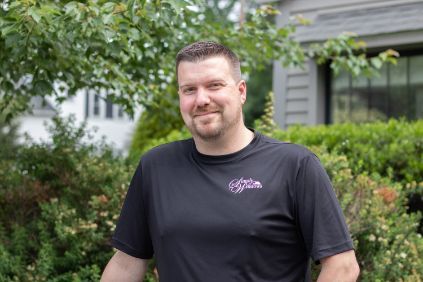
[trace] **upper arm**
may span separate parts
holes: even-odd
[[[354,249],[349,251],[343,252],[338,254],[321,259],[322,269],[317,282],[330,281],[356,281],[359,273],[359,267],[356,259]]]
[[[148,259],[152,258],[154,251],[150,234],[150,229],[148,217],[148,206],[145,204],[151,201],[148,198],[144,199],[145,195],[145,191],[149,186],[143,175],[143,170],[142,162],[140,162],[133,176],[128,189],[112,239],[112,246],[117,249],[131,256],[144,259]]]
[[[340,206],[329,178],[326,172],[317,157],[310,154],[301,160],[296,181],[295,190],[296,218],[301,236],[304,241],[307,251],[314,261],[318,261],[324,258],[345,252],[353,249],[353,244]]]
[[[144,276],[147,270],[147,265],[148,261],[146,260],[134,257],[127,254],[118,250],[111,259],[107,265],[103,273],[101,280],[102,282],[115,281],[130,282],[143,281]]]

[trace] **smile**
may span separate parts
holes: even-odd
[[[198,113],[194,115],[194,117],[198,117],[207,116],[219,113],[216,111],[214,112],[210,112]]]

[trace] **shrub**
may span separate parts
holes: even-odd
[[[420,215],[416,214],[407,214],[405,205],[407,190],[415,187],[408,187],[385,178],[372,178],[364,174],[353,175],[350,165],[346,157],[328,153],[324,148],[312,148],[319,156],[331,179],[339,200],[355,244],[357,258],[361,267],[361,281],[418,281],[423,273],[422,253],[423,249],[423,239],[417,232]]]
[[[274,96],[273,92],[269,92],[265,97],[265,101],[264,112],[260,119],[257,119],[254,124],[254,128],[263,133],[263,134],[270,135],[277,129],[277,126],[273,119],[274,113]]]
[[[395,120],[393,119],[388,122],[381,122],[358,124],[345,123],[327,126],[323,125],[312,127],[294,126],[285,131],[277,130],[273,133],[274,138],[308,146],[323,146],[327,148],[329,152],[335,152],[347,156],[351,164],[354,173],[377,173],[383,176],[391,177],[396,181],[404,183],[409,183],[415,181],[419,182],[423,181],[423,132],[423,120],[412,122],[407,122],[404,120]]]
[[[145,148],[151,139],[165,138],[170,132],[176,128],[183,128],[183,122],[179,112],[177,90],[174,86],[170,86],[165,90],[163,95],[156,97],[151,104],[145,108],[137,122],[137,125],[132,139],[130,151],[129,153],[131,157],[135,159],[139,158],[140,153],[145,151]]]
[[[2,156],[2,159],[11,159],[13,158],[17,148],[17,143],[19,136],[18,131],[19,125],[17,121],[12,121],[9,123],[5,123],[1,114],[0,115],[0,145],[1,143],[0,150],[0,156]]]
[[[67,120],[55,119],[51,129],[52,143],[29,144],[18,148],[14,162],[0,160],[2,170],[0,174],[0,220],[2,224],[0,228],[0,281],[98,281],[102,270],[113,253],[109,241],[130,179],[136,166],[127,162],[119,156],[114,156],[110,148],[103,144],[88,145],[83,141],[87,136],[84,126],[75,127],[73,118]]]
[[[173,130],[166,136],[165,137],[152,139],[147,142],[146,143],[142,151],[141,152],[142,154],[155,147],[159,145],[175,141],[180,140],[186,139],[191,137],[191,135],[188,130],[184,127],[180,130]]]

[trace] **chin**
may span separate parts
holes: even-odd
[[[198,126],[193,126],[190,130],[193,136],[197,136],[202,139],[205,140],[215,140],[222,136],[224,132],[223,133],[223,128],[222,126],[208,125],[202,125]]]

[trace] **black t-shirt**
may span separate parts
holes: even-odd
[[[247,147],[235,153],[221,156],[208,156],[198,152],[192,139],[175,142],[154,148],[142,157],[129,188],[112,241],[114,247],[132,256],[145,259],[155,257],[161,282],[213,282],[252,281],[256,282],[297,281],[309,281],[309,261],[311,257],[314,261],[352,249],[353,245],[340,208],[329,179],[316,156],[306,149],[300,146],[271,139],[256,132],[254,139]]]

